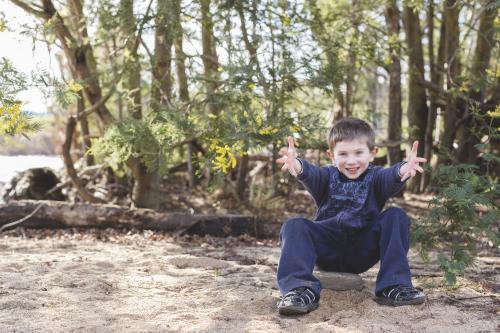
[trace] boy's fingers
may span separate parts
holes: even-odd
[[[401,181],[405,181],[408,177],[409,179],[409,172],[407,172],[402,176]]]
[[[286,156],[281,158],[280,158],[276,160],[276,162],[282,164],[286,162],[287,158]]]
[[[286,171],[288,168],[287,164],[283,164],[282,168],[281,166],[281,171]]]
[[[418,141],[414,141],[411,152],[412,152],[412,155],[416,157],[417,152],[418,150],[418,146],[419,142]]]
[[[288,145],[289,145],[288,149],[289,151],[294,149],[294,141],[292,136],[288,136]]]
[[[423,171],[425,170],[421,167],[417,165],[416,164],[415,169],[421,173],[425,172]]]
[[[292,167],[288,167],[287,165],[287,168],[290,174],[291,174],[296,177],[297,175],[297,174],[294,168]]]
[[[423,163],[427,162],[427,159],[420,157],[416,157],[414,160],[414,161],[419,163]]]

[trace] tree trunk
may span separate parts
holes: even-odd
[[[126,42],[125,48],[126,54],[123,61],[124,71],[124,87],[128,92],[129,96],[127,106],[128,112],[131,117],[135,119],[142,119],[141,94],[141,76],[141,71],[139,59],[136,46],[136,21],[133,10],[134,0],[120,0],[120,26],[123,37]]]
[[[202,28],[202,38],[203,60],[205,76],[205,82],[207,106],[207,111],[211,114],[215,115],[219,113],[215,94],[217,87],[218,71],[218,59],[215,47],[213,32],[213,26],[212,15],[210,11],[210,6],[211,0],[201,0]]]
[[[247,183],[246,180],[248,173],[249,160],[249,156],[248,155],[245,155],[241,156],[237,175],[236,186],[236,194],[239,200],[243,200],[245,197],[245,191],[247,187]]]
[[[157,12],[155,20],[156,29],[155,32],[155,45],[153,57],[153,64],[152,97],[151,106],[153,111],[158,111],[160,107],[167,105],[171,100],[172,91],[171,68],[173,36],[172,30],[172,0],[157,1]]]
[[[134,183],[132,195],[133,207],[158,209],[159,205],[160,192],[160,184],[161,178],[157,168],[154,170],[150,170],[141,162],[139,158],[130,158],[127,162],[127,164],[131,169],[134,179]]]
[[[474,146],[480,143],[481,136],[488,135],[486,125],[476,118],[472,113],[477,106],[472,104],[474,101],[478,104],[483,102],[485,95],[486,70],[488,69],[491,57],[492,48],[495,44],[494,36],[495,38],[494,22],[498,12],[498,7],[493,6],[488,10],[485,5],[482,9],[477,36],[477,40],[472,65],[470,71],[470,77],[480,84],[471,84],[468,88],[471,101],[465,105],[466,111],[465,118],[458,130],[458,143],[457,160],[462,163],[479,164],[480,160],[479,151]],[[479,109],[480,113],[485,114]]]
[[[155,45],[153,57],[151,100],[151,108],[154,112],[158,112],[160,108],[170,103],[172,90],[171,73],[171,52],[173,40],[172,27],[172,1],[157,1],[157,12],[155,20]],[[140,207],[157,209],[159,206],[161,177],[159,173],[159,160],[156,161],[156,165],[152,168],[148,169],[140,159],[140,157],[131,157],[127,163],[131,170],[134,178],[133,197],[133,207]]]
[[[388,69],[389,73],[389,101],[388,130],[388,142],[401,142],[402,109],[401,104],[401,67],[400,63],[401,51],[400,53],[401,46],[399,41],[400,27],[400,13],[395,0],[387,1],[385,9],[385,15],[389,38],[392,42],[397,41],[397,46],[390,42],[389,47],[391,55],[391,62]],[[388,150],[388,159],[390,165],[402,160],[400,144],[396,146],[390,146]]]
[[[133,228],[143,230],[159,230],[184,234],[212,235],[221,237],[248,234],[259,237],[263,232],[263,223],[252,216],[242,215],[226,215],[222,216],[212,215],[195,215],[179,213],[160,213],[147,209],[130,209],[114,205],[107,205],[80,203],[71,203],[52,201],[42,201],[23,200],[19,201],[12,201],[7,204],[0,204],[0,214],[1,218],[0,225],[4,225],[12,221],[18,220],[28,215],[41,205],[37,212],[20,225],[32,228]]]
[[[70,10],[75,19],[76,26],[75,27],[79,34],[78,38],[70,38],[77,42],[69,46],[72,48],[67,55],[68,59],[74,59],[74,69],[77,77],[75,79],[85,82],[84,91],[84,95],[88,100],[90,105],[97,105],[103,96],[98,74],[97,73],[97,64],[94,55],[92,46],[87,32],[86,19],[83,13],[83,3],[79,0],[70,0]],[[96,111],[104,126],[109,126],[114,120],[112,115],[104,103],[97,107]],[[43,0],[44,7],[47,11],[51,11],[61,19],[60,23],[63,27],[65,25],[53,5],[51,0]],[[67,27],[62,28],[59,39],[64,38],[66,39],[70,33]]]
[[[457,80],[460,73],[459,42],[459,12],[458,5],[456,0],[446,0],[444,4],[443,17],[443,24],[445,24],[445,59],[447,67],[446,88],[449,90],[457,86]],[[452,153],[454,150],[453,144],[455,139],[457,118],[458,118],[458,102],[456,97],[451,94],[446,94],[446,108],[444,114],[444,130],[440,139],[440,145],[441,153],[438,160],[438,164],[443,164],[450,161],[451,157],[448,153]]]
[[[426,158],[429,164],[431,161],[434,138],[434,134],[437,112],[437,97],[435,92],[429,91],[429,109],[425,133],[425,137],[424,158]],[[432,83],[437,84],[438,80],[434,52],[434,1],[430,0],[428,5],[427,18],[428,55],[429,61],[430,78]],[[431,175],[429,172],[425,172],[422,176],[420,187],[420,192],[424,192],[430,181]]]
[[[406,34],[406,43],[408,48],[409,78],[409,86],[408,108],[407,113],[410,130],[410,142],[417,140],[419,141],[418,156],[423,156],[425,143],[425,133],[428,114],[428,108],[426,103],[427,99],[425,89],[419,82],[424,79],[424,64],[422,44],[422,36],[418,14],[410,7],[404,5],[404,23]],[[420,189],[420,174],[417,174],[410,182],[408,187],[411,192],[418,192]]]
[[[79,97],[77,103],[77,118],[79,118],[80,127],[81,131],[81,143],[83,154],[85,154],[85,160],[87,166],[91,166],[95,164],[94,156],[91,154],[87,154],[87,152],[91,147],[90,133],[89,128],[88,121],[87,117],[79,117],[85,108],[84,99],[83,94],[80,92],[78,93]]]
[[[177,79],[180,99],[184,105],[185,111],[185,116],[189,117],[189,105],[190,101],[186,71],[185,66],[185,54],[183,50],[183,30],[181,22],[181,0],[173,0],[173,38],[175,53],[175,59]],[[189,141],[186,146],[187,175],[190,188],[194,188],[196,181],[194,173],[193,162],[192,146]]]

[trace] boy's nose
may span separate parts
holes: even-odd
[[[352,165],[356,164],[356,159],[351,157],[347,159],[346,164],[347,165]]]

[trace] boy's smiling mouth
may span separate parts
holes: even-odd
[[[346,166],[346,170],[351,174],[356,174],[360,168],[361,167],[355,167],[347,168]]]

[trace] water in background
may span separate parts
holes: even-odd
[[[3,183],[7,182],[14,176],[16,172],[25,170],[30,168],[41,167],[49,167],[56,171],[63,167],[63,162],[60,156],[33,155],[6,156],[0,155],[0,183],[3,182]]]

